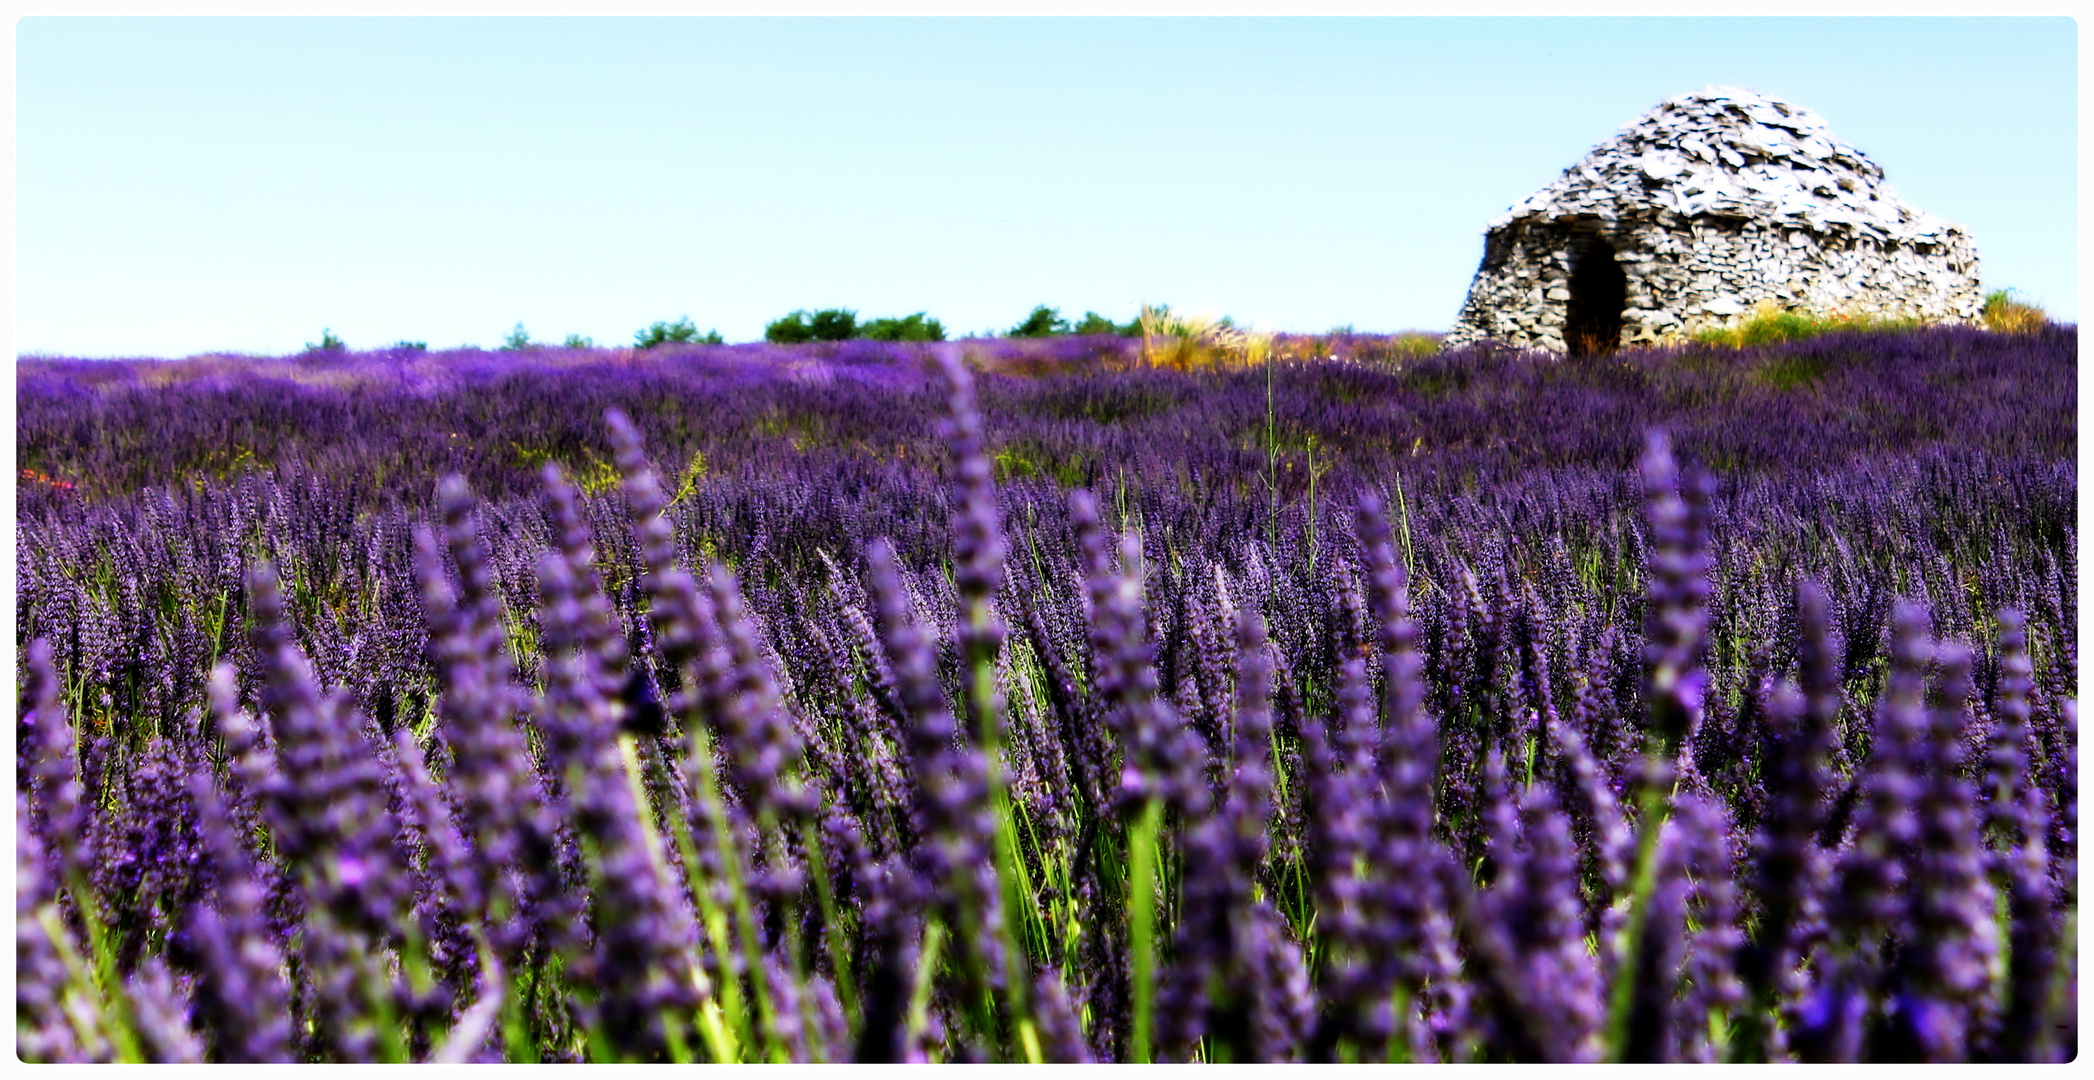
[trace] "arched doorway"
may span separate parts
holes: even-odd
[[[1600,236],[1587,234],[1573,239],[1570,251],[1569,298],[1566,309],[1564,339],[1571,356],[1607,355],[1619,348],[1626,300],[1626,275],[1615,259],[1615,248]]]

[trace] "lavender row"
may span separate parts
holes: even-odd
[[[1900,334],[1837,334],[1768,348],[1643,350],[1583,360],[1470,351],[1398,362],[1375,361],[1374,339],[1335,341],[1339,358],[1221,374],[1137,369],[1119,338],[1005,339],[964,343],[969,363],[990,373],[981,380],[987,452],[999,479],[1040,477],[1097,490],[1120,482],[1173,485],[1204,496],[1250,484],[1289,500],[1309,492],[1312,475],[1349,506],[1361,484],[1456,488],[1529,469],[1590,468],[1613,474],[1632,468],[1644,430],[1667,429],[1681,453],[1727,475],[1836,468],[1947,442],[2011,461],[2069,459],[2075,445],[2076,330],[2058,327],[2017,337],[1951,327]],[[530,497],[543,462],[562,461],[592,491],[616,481],[601,415],[615,407],[633,418],[674,491],[689,482],[808,475],[839,485],[882,485],[936,471],[933,430],[941,401],[924,344],[853,342],[804,346],[672,346],[628,352],[328,354],[280,360],[74,361],[27,358],[17,365],[17,440],[25,514],[54,499],[124,499],[140,490],[237,477],[249,468],[301,470],[340,485],[359,511],[401,503],[426,510],[438,478],[457,473],[488,498]]]
[[[464,482],[445,483],[434,515],[354,515],[354,496],[311,477],[250,479],[125,508],[61,508],[24,526],[21,622],[32,643],[22,717],[17,1018],[25,1057],[272,1059],[2015,1060],[2070,1057],[2076,833],[2072,476],[2069,467],[1932,451],[1825,477],[1714,483],[1652,438],[1630,472],[1562,470],[1446,502],[1361,490],[1355,503],[1269,502],[1131,485],[1065,496],[1046,483],[996,485],[970,378],[949,353],[940,367],[946,482],[882,517],[821,483],[667,492],[623,415],[610,423],[619,489],[586,499],[549,470],[539,500],[477,504]],[[786,545],[798,513],[836,540]]]

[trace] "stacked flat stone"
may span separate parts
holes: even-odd
[[[1489,339],[1520,347],[1562,351],[1573,247],[1604,239],[1628,281],[1621,344],[1659,343],[1704,329],[1730,325],[1762,303],[1820,314],[1975,322],[1982,306],[1975,245],[1964,230],[1903,203],[1868,156],[1838,138],[1808,109],[1743,89],[1714,87],[1666,100],[1487,226],[1485,256],[1447,348]]]

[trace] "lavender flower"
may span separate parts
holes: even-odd
[[[275,570],[265,561],[248,573],[256,652],[264,664],[263,704],[272,721],[278,770],[261,794],[279,854],[297,873],[309,902],[305,954],[316,975],[316,1026],[311,1034],[315,1052],[345,1060],[374,1060],[382,1040],[397,1037],[372,1025],[372,999],[380,992],[370,986],[386,984],[368,947],[399,939],[409,899],[392,842],[398,828],[388,807],[382,770],[340,693],[321,693],[306,658],[292,645]]]
[[[1966,708],[1970,695],[1971,651],[1960,645],[1943,645],[1936,650],[1940,673],[1927,704],[1927,726],[1915,761],[1922,789],[1913,811],[1917,821],[1916,850],[1908,854],[1909,912],[1903,924],[1909,929],[1892,972],[1897,990],[1888,1007],[1876,1057],[1933,1061],[1959,1060],[1966,1056],[1970,1030],[1985,1019],[1975,1005],[1987,996],[1989,973],[1999,946],[1993,915],[1996,900],[1986,874],[1971,786],[1960,775]]]
[[[1801,927],[1815,894],[1823,885],[1828,866],[1815,840],[1824,824],[1831,787],[1829,759],[1837,742],[1833,724],[1840,702],[1838,659],[1830,648],[1828,603],[1821,588],[1807,583],[1798,586],[1796,604],[1799,627],[1799,664],[1806,692],[1784,685],[1770,691],[1764,708],[1767,737],[1761,752],[1762,769],[1771,798],[1757,838],[1752,887],[1762,906],[1756,931],[1741,955],[1739,969],[1749,1007],[1732,1042],[1732,1060],[1756,1060],[1779,1046],[1772,1021],[1777,998],[1785,989],[1782,977],[1808,950]]]
[[[1672,1059],[1685,1061],[1712,1061],[1716,1050],[1711,1038],[1712,1023],[1730,1031],[1745,994],[1735,966],[1744,941],[1734,877],[1735,857],[1731,847],[1732,824],[1720,801],[1697,792],[1681,796],[1676,807],[1685,848],[1686,871],[1691,877],[1690,901],[1695,913],[1695,928],[1687,939],[1683,978],[1687,986],[1675,1024]]]
[[[17,1052],[22,1060],[32,1062],[83,1060],[88,1056],[69,1022],[66,999],[69,975],[48,926],[62,926],[57,917],[57,893],[50,878],[39,838],[30,825],[28,797],[17,792],[17,945],[15,973],[17,1000]]]
[[[190,1030],[185,1015],[187,1011],[164,961],[158,956],[147,958],[127,982],[126,990],[150,1061],[202,1063],[203,1047],[195,1033]]]
[[[216,874],[216,903],[197,905],[190,914],[190,933],[199,955],[194,1014],[206,1036],[210,1059],[229,1062],[287,1062],[293,1058],[292,1017],[284,1007],[292,998],[284,979],[282,951],[266,913],[267,892],[254,876],[254,866],[209,775],[199,771],[189,780],[199,819],[199,831],[209,847]]]
[[[416,568],[430,629],[430,649],[443,694],[435,707],[451,760],[452,790],[471,835],[473,890],[467,895],[480,901],[491,940],[509,968],[516,969],[535,927],[541,928],[557,951],[571,954],[578,946],[574,905],[567,899],[570,877],[556,846],[556,825],[547,810],[545,793],[515,720],[518,704],[510,687],[507,648],[485,595],[484,552],[471,528],[471,496],[460,487],[448,486],[444,499],[448,548],[461,567],[460,582],[469,591],[462,597],[447,583],[434,534],[422,529],[415,532]]]
[[[1678,970],[1687,945],[1685,927],[1690,890],[1688,874],[1690,826],[1678,817],[1661,825],[1654,884],[1645,909],[1643,930],[1634,958],[1633,984],[1635,989],[1620,1056],[1627,1062],[1653,1062],[1667,1059],[1682,1020],[1676,1000]]]
[[[616,1054],[646,1059],[664,1056],[690,1037],[681,1019],[696,1003],[690,964],[695,935],[689,916],[665,877],[659,837],[649,826],[629,780],[611,698],[603,696],[593,654],[585,647],[585,606],[576,596],[566,560],[550,552],[539,563],[542,632],[546,658],[545,754],[549,766],[563,779],[575,828],[587,851],[596,938],[594,953],[575,959],[576,978],[595,988],[597,998],[587,1009],[588,1022]]]
[[[2050,1010],[2051,985],[2057,966],[2058,931],[2053,916],[2053,892],[2046,849],[2049,810],[2044,789],[2022,779],[2028,773],[2029,695],[2033,682],[2023,614],[2008,608],[1999,612],[1999,675],[1993,711],[1998,723],[1987,765],[1991,791],[1990,813],[2005,850],[1995,859],[2007,899],[2008,919],[2006,998],[1998,1026],[1983,1056],[1994,1061],[2051,1061],[2050,1033],[2044,1021]]]
[[[1883,933],[1902,915],[1900,899],[1908,874],[1898,854],[1919,837],[1913,809],[1923,796],[1925,761],[1921,747],[1928,723],[1923,706],[1924,669],[1934,654],[1925,611],[1914,604],[1900,604],[1894,614],[1890,640],[1891,668],[1876,716],[1861,804],[1856,815],[1853,844],[1841,856],[1829,917],[1837,956],[1807,1005],[1795,1044],[1806,1061],[1854,1061],[1862,1051],[1860,1023],[1869,1007],[1865,984],[1880,957]]]
[[[993,994],[1005,984],[1002,950],[991,945],[995,929],[1001,925],[1001,891],[994,880],[993,829],[985,766],[978,750],[955,750],[957,732],[934,671],[929,647],[900,581],[892,548],[882,540],[868,546],[869,586],[876,603],[882,641],[910,716],[908,748],[918,788],[920,874],[929,882],[938,916],[957,936],[961,1003],[971,1013],[978,1038],[992,1030]]]
[[[1112,567],[1093,497],[1079,490],[1069,496],[1070,513],[1083,549],[1092,617],[1091,639],[1096,694],[1110,705],[1107,717],[1123,747],[1120,797],[1132,806],[1153,795],[1191,818],[1205,811],[1205,785],[1180,754],[1181,728],[1177,712],[1158,694],[1153,654],[1143,630],[1142,554],[1139,536],[1123,535],[1119,544],[1119,570]]]
[[[53,857],[57,881],[77,891],[91,878],[97,859],[88,828],[89,820],[78,775],[74,732],[59,698],[60,682],[53,665],[51,646],[41,638],[31,642],[26,653],[30,676],[28,691],[30,706],[21,719],[28,725],[37,751],[29,775],[32,797],[29,820],[33,824],[41,820],[41,843]]]
[[[1707,676],[1700,663],[1707,620],[1706,604],[1709,595],[1706,478],[1698,473],[1682,482],[1667,439],[1661,434],[1651,434],[1640,465],[1651,533],[1650,606],[1645,633],[1646,702],[1649,708],[1653,749],[1670,757],[1692,734],[1701,719]]]

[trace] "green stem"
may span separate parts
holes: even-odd
[[[840,921],[841,911],[835,901],[834,890],[819,842],[818,830],[812,821],[802,823],[802,843],[808,854],[809,871],[815,888],[825,930],[823,935],[833,970],[839,1003],[844,1013],[848,1032],[857,1033],[860,1026],[860,1012],[847,942],[856,936],[847,934]]]
[[[1156,882],[1159,837],[1164,809],[1162,801],[1153,796],[1147,800],[1130,838],[1130,892],[1129,903],[1133,1022],[1131,1060],[1136,1063],[1151,1063],[1156,964]]]
[[[109,1023],[109,1035],[120,1062],[144,1062],[145,1058],[128,999],[117,971],[116,948],[100,915],[98,901],[82,874],[70,874],[69,888],[74,897],[80,918],[87,929],[94,969],[92,987],[101,1000],[101,1007],[97,1010]]]
[[[1622,934],[1623,944],[1612,989],[1607,1030],[1607,1061],[1623,1062],[1630,1019],[1636,997],[1638,958],[1647,919],[1649,899],[1654,890],[1659,836],[1670,807],[1670,800],[1656,785],[1646,780],[1639,798],[1640,807],[1636,865],[1631,888],[1631,906]],[[1646,777],[1654,771],[1646,767]]]
[[[920,1041],[929,1024],[929,1005],[935,983],[935,975],[945,934],[941,923],[934,919],[927,923],[919,953],[916,977],[911,989],[906,1030],[907,1045],[913,1045]]]
[[[782,1063],[786,1057],[783,1043],[777,1038],[774,1012],[767,989],[763,983],[761,958],[752,906],[749,902],[740,849],[730,831],[718,783],[709,734],[700,722],[687,724],[690,758],[695,777],[698,801],[705,809],[712,826],[712,839],[732,898],[734,925],[738,932],[757,1009],[757,1022],[761,1024],[765,1058]],[[717,940],[724,966],[728,954],[724,932]],[[753,1032],[744,1031],[744,1045],[754,1044]]]
[[[657,888],[665,893],[673,893],[671,873],[654,838],[659,835],[653,808],[645,787],[645,780],[636,738],[628,733],[621,733],[617,738],[628,787],[642,833],[650,840],[645,845],[650,871],[655,877]],[[682,1017],[663,1017],[662,1027],[674,1062],[685,1063],[689,1062],[688,1047],[684,1039]],[[712,989],[702,967],[694,956],[689,963],[693,987],[701,1003],[712,999]]]
[[[717,999],[702,1006],[701,1031],[716,1064],[740,1062],[740,1048],[753,1041],[746,1007],[741,998],[739,980],[731,977],[731,971],[726,961],[732,954],[726,915],[719,904],[705,875],[688,823],[679,814],[670,816],[671,830],[684,871],[688,889],[696,900],[707,944],[730,976],[721,980]]]

